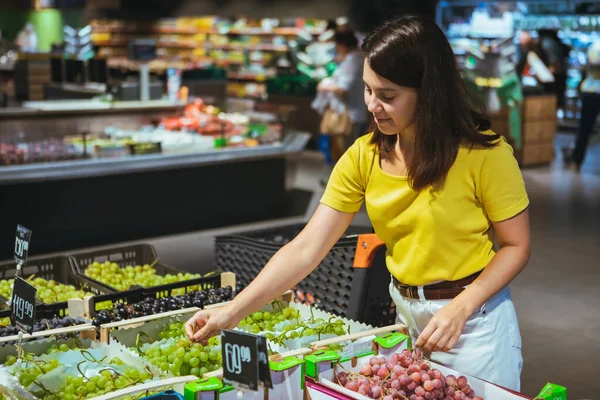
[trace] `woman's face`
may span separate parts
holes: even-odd
[[[369,112],[373,114],[376,123],[380,131],[387,135],[394,135],[402,132],[413,124],[415,117],[415,113],[417,101],[417,89],[400,86],[380,76],[373,71],[365,59],[364,66],[363,78],[365,85],[365,90],[364,95],[366,104]]]

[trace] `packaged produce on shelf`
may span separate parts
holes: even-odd
[[[184,129],[190,131],[194,131],[204,135],[218,136],[223,134],[228,137],[244,133],[244,130],[225,120],[221,120],[218,116],[218,109],[212,106],[206,105],[201,99],[198,99],[188,104],[185,109],[183,117],[163,118],[160,123],[163,128],[170,130],[179,130]]]
[[[0,142],[0,165],[9,165],[34,163],[71,160],[83,158],[83,153],[66,141],[52,138],[52,139],[14,143],[4,143]]]

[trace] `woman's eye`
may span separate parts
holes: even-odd
[[[369,94],[371,94],[371,90],[367,87],[365,87],[365,91]]]
[[[389,96],[391,97],[385,96],[383,96],[382,99],[386,101],[390,101],[394,99],[396,97],[394,96]]]

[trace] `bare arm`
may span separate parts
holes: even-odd
[[[435,315],[416,341],[415,346],[422,347],[426,350],[443,351],[448,351],[453,348],[460,336],[468,318],[487,301],[507,285],[526,267],[530,254],[530,236],[529,213],[527,209],[514,217],[504,221],[492,223],[494,228],[500,249],[478,278],[461,293]]]
[[[346,213],[335,210],[327,206],[320,204],[308,224],[296,238],[277,252],[248,287],[244,290],[229,304],[221,309],[201,311],[186,323],[186,333],[191,340],[202,340],[217,334],[220,330],[233,328],[246,316],[259,309],[279,295],[293,287],[315,269],[346,230],[354,217],[354,213]]]

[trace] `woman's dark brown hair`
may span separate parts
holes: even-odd
[[[350,50],[354,50],[358,48],[358,40],[354,32],[345,28],[340,28],[335,32],[334,37],[334,43],[344,46]]]
[[[384,78],[398,85],[418,89],[415,123],[415,135],[413,151],[407,165],[409,182],[414,190],[421,190],[443,180],[456,159],[459,148],[462,145],[493,147],[500,136],[481,133],[490,128],[490,123],[484,117],[484,106],[469,94],[458,71],[454,53],[445,35],[435,22],[424,17],[406,16],[387,22],[365,37],[362,47],[366,60],[373,71]],[[396,160],[395,146],[398,139],[398,135],[385,135],[373,123],[374,133],[372,143],[378,147],[381,159],[392,162]]]

